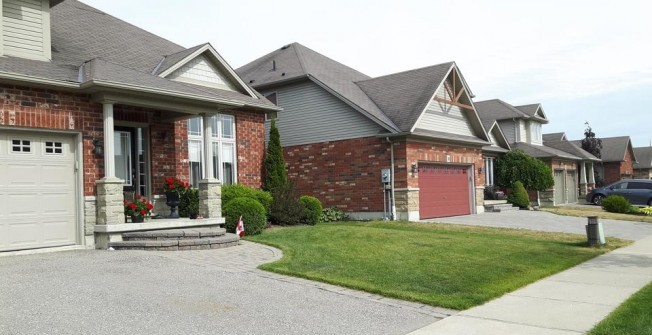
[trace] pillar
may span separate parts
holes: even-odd
[[[212,127],[212,115],[204,114],[203,117],[203,129],[204,155],[205,159],[203,164],[204,168],[203,175],[204,179],[199,181],[199,198],[200,206],[199,210],[201,215],[205,218],[217,218],[221,217],[221,182],[214,176],[212,136],[213,132]]]
[[[123,188],[124,180],[115,177],[115,166],[114,155],[115,151],[114,144],[114,130],[113,107],[113,102],[102,102],[103,106],[103,121],[104,143],[104,177],[100,180],[96,181],[96,202],[97,216],[96,225],[120,224],[124,222]]]
[[[584,197],[587,193],[587,180],[586,175],[587,171],[586,166],[586,162],[582,160],[580,170],[580,182],[579,195]]]

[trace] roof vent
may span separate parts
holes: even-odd
[[[250,85],[252,83],[254,83],[255,79],[254,81],[253,79],[249,81]]]
[[[281,75],[281,76],[285,76],[286,73],[284,71]]]
[[[292,45],[290,44],[284,46],[280,49],[283,50],[284,50],[290,47]]]
[[[272,62],[272,67],[271,71],[276,71],[277,67],[276,69],[276,62],[274,59]]]

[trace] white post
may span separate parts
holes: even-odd
[[[586,172],[586,162],[582,161],[581,165],[580,176],[580,184],[585,184],[587,183]]]
[[[205,114],[203,116],[203,129],[204,155],[205,159],[204,164],[203,179],[215,179],[215,176],[213,176],[213,157],[212,134],[212,124],[211,115]]]
[[[591,184],[595,185],[595,177],[594,166],[594,162],[590,162],[589,166],[588,177],[588,183]]]
[[[113,106],[113,102],[103,102],[103,121],[104,143],[104,179],[115,179],[115,161],[114,153],[115,155],[114,140],[114,127]]]

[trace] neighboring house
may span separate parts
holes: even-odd
[[[563,151],[580,158],[581,159],[578,163],[577,169],[579,172],[579,196],[582,197],[586,196],[595,186],[595,178],[594,167],[602,161],[590,153],[584,150],[578,145],[568,140],[565,133],[552,133],[550,134],[543,134],[543,140],[545,146],[557,149]]]
[[[489,187],[495,185],[494,168],[495,160],[508,152],[511,148],[504,134],[495,120],[484,118],[480,115],[482,121],[488,135],[491,145],[485,146],[483,148],[485,179],[485,186]]]
[[[652,179],[652,146],[646,147],[633,148],[633,150],[637,160],[637,162],[633,163],[634,178],[641,179]]]
[[[413,220],[473,213],[483,210],[483,192],[484,184],[482,148],[490,143],[471,101],[472,94],[456,64],[452,62],[384,76],[372,78],[297,43],[292,43],[272,52],[236,70],[246,82],[284,109],[277,120],[290,178],[299,193],[318,197],[325,207],[337,206],[356,218],[371,218],[390,217]]]
[[[219,198],[220,178],[258,187],[264,147],[264,114],[280,110],[249,88],[208,43],[187,49],[77,1],[3,0],[0,30],[0,90],[3,102],[0,112],[0,251],[74,245],[103,248],[119,233],[126,230],[204,224],[209,225],[222,223]],[[207,219],[192,223],[187,220],[154,220],[141,224],[124,224],[123,192],[139,194],[157,202],[161,197],[165,177],[189,178],[193,163],[203,157],[211,157],[202,167],[204,172],[200,183],[201,213]],[[188,132],[211,144],[197,148],[188,142]],[[187,120],[200,116],[206,121],[203,128],[187,127]],[[162,210],[160,200],[155,210]]]
[[[634,163],[637,161],[629,135],[620,137],[600,138],[602,142],[601,159],[603,163],[596,165],[596,170],[599,180],[596,180],[596,183],[609,184],[624,179],[632,178],[634,175]],[[581,140],[574,140],[573,143],[581,147]]]
[[[578,198],[577,163],[582,161],[582,158],[561,150],[544,145],[542,130],[542,125],[549,122],[540,104],[534,104],[519,106],[515,106],[498,99],[475,102],[476,109],[484,123],[495,121],[505,136],[511,148],[521,150],[528,154],[545,162],[552,170],[555,183],[552,189],[540,192],[530,192],[530,201],[544,205],[555,205],[576,202]]]

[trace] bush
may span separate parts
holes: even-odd
[[[179,209],[178,207],[180,217],[188,217],[192,214],[199,214],[199,190],[195,188],[190,188],[181,194],[180,198]]]
[[[282,225],[296,225],[302,222],[301,221],[304,213],[303,205],[299,201],[297,196],[293,188],[290,184],[288,184],[277,187],[273,194],[273,200],[270,212],[270,220],[273,224]]]
[[[496,186],[505,187],[512,187],[516,181],[520,181],[527,190],[534,190],[543,191],[550,188],[554,185],[553,175],[551,169],[542,161],[533,157],[518,149],[515,149],[510,151],[502,157],[496,160],[495,165],[495,177]]]
[[[514,205],[518,206],[520,208],[528,208],[530,204],[529,198],[528,194],[523,185],[520,181],[516,181],[513,186],[512,193],[508,197],[508,201]]]
[[[605,211],[615,213],[627,213],[630,211],[631,205],[627,199],[622,196],[618,195],[611,195],[604,199],[602,203],[602,207]]]
[[[321,214],[320,222],[325,222],[344,221],[349,219],[348,215],[341,210],[341,209],[334,207],[330,207],[322,210],[322,216]]]
[[[263,189],[274,194],[278,188],[284,188],[288,183],[288,177],[283,154],[283,150],[280,141],[280,135],[278,127],[276,125],[276,120],[272,119],[270,128],[270,132],[264,161],[265,173],[265,177],[263,185]]]
[[[256,235],[261,233],[266,226],[265,208],[255,199],[243,197],[233,199],[223,206],[223,212],[225,219],[225,227],[229,233],[234,233],[240,216],[242,216],[246,235]]]
[[[317,198],[310,196],[300,196],[299,201],[303,207],[303,212],[302,223],[310,225],[315,225],[320,221],[322,213],[323,208],[321,202]]]
[[[244,185],[236,184],[230,185],[222,185],[222,204],[224,205],[232,200],[236,198],[242,197],[251,198],[257,200],[265,209],[266,215],[269,215],[272,202],[272,197],[270,193],[265,191],[252,188]]]
[[[643,207],[645,208],[641,208],[640,211],[642,213],[649,216],[652,216],[652,207]]]

